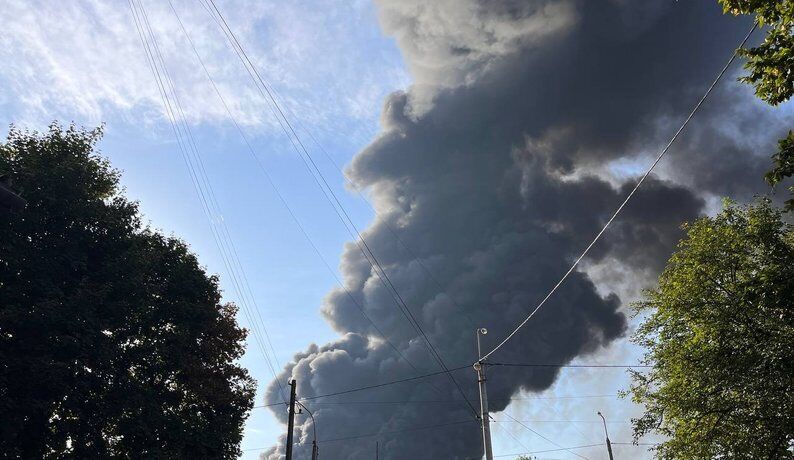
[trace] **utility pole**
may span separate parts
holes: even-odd
[[[374,460],[379,460],[379,443],[380,442],[376,441],[376,459]]]
[[[598,414],[602,419],[604,427],[606,439],[606,443],[610,460],[614,460],[612,451],[611,447],[611,443],[608,436],[607,428],[605,419],[603,415],[599,410]]]
[[[295,410],[296,396],[296,382],[293,378],[289,383],[290,387],[290,399],[288,417],[288,429],[286,445],[286,460],[292,460],[292,453]]]
[[[490,423],[486,385],[486,375],[485,364],[481,357],[480,336],[487,334],[487,329],[479,327],[476,331],[478,360],[473,366],[477,374],[479,389],[481,408],[480,414],[483,440],[484,449],[486,460],[493,460],[492,445],[490,431]]]

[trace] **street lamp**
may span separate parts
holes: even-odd
[[[477,349],[478,363],[479,361],[480,363],[482,354],[481,355],[480,336],[482,335],[486,335],[488,331],[487,330],[486,328],[477,328],[476,331],[477,345]]]
[[[610,460],[613,460],[613,455],[611,447],[611,444],[608,435],[606,423],[605,419],[603,415],[599,410],[597,413],[602,419],[604,427],[606,440],[606,443]]]
[[[307,407],[298,401],[295,402],[308,413],[312,420],[313,436],[312,448],[312,452],[311,459],[316,460],[318,459],[318,451],[316,431],[316,422],[312,413]]]
[[[482,358],[480,342],[480,336],[487,334],[487,329],[483,328],[476,329],[477,351],[478,360],[473,366],[477,374],[480,397],[480,413],[484,452],[486,460],[493,460],[492,446],[489,422],[489,415],[486,385],[486,373],[485,364]]]

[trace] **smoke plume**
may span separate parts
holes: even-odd
[[[381,133],[347,166],[348,177],[368,191],[379,215],[362,235],[449,368],[475,362],[474,328],[487,327],[486,347],[509,332],[552,287],[630,189],[650,156],[657,153],[709,84],[749,28],[749,21],[723,16],[716,1],[691,2],[608,0],[376,0],[383,30],[397,40],[415,85],[390,95],[384,104]],[[679,223],[703,213],[716,197],[729,195],[742,200],[764,191],[762,180],[774,142],[784,128],[782,117],[754,101],[750,90],[735,83],[735,67],[675,147],[657,176],[652,176],[590,255],[587,264],[614,263],[633,275],[620,283],[646,285],[663,265],[680,235]],[[409,324],[355,243],[348,243],[340,264],[347,292],[338,288],[327,295],[321,312],[341,337],[334,343],[310,345],[283,370],[279,379],[297,378],[301,398],[439,371],[423,340]],[[323,459],[372,459],[377,438],[383,459],[479,458],[482,454],[478,427],[457,389],[445,375],[305,403],[315,415]],[[576,271],[524,329],[491,359],[496,362],[564,363],[599,352],[628,331],[623,302],[609,285],[599,285],[584,271]],[[504,409],[514,393],[548,389],[560,372],[554,368],[498,368],[488,377],[492,411]],[[298,419],[296,458],[308,458],[311,445],[311,420]],[[469,398],[477,406],[475,373],[470,367],[454,373]],[[363,316],[358,304],[406,359],[400,357]],[[271,383],[265,402],[280,402],[276,385]],[[281,444],[262,455],[269,459],[281,458]],[[416,428],[450,422],[462,422],[430,430]],[[370,434],[378,436],[333,441],[339,438]],[[281,406],[273,412],[285,421]]]

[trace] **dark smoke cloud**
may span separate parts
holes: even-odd
[[[637,179],[616,173],[611,165],[656,153],[709,83],[748,28],[749,22],[722,16],[716,1],[684,2],[642,1],[377,0],[384,30],[396,38],[416,83],[409,90],[392,94],[385,103],[380,136],[354,158],[347,172],[357,184],[370,190],[379,216],[363,235],[450,368],[475,361],[474,326],[489,328],[489,340],[505,336],[551,288]],[[703,213],[707,199],[728,193],[744,198],[765,190],[759,179],[775,136],[783,129],[777,116],[753,101],[749,91],[728,80],[667,159],[663,177],[652,176],[587,261],[618,263],[643,284],[659,271],[680,235],[679,223]],[[478,458],[482,452],[476,423],[463,423],[428,432],[391,433],[424,425],[472,419],[466,404],[360,404],[364,401],[416,401],[461,399],[445,375],[425,383],[413,382],[311,402],[321,440],[378,432],[383,458]],[[492,357],[496,361],[563,363],[598,352],[625,333],[628,325],[617,295],[600,295],[588,273],[578,270],[514,340]],[[341,339],[296,355],[279,378],[297,378],[303,397],[412,376],[417,372],[384,343],[343,290],[330,292],[321,310]],[[438,370],[424,345],[392,301],[356,245],[348,245],[340,263],[347,289],[394,345],[423,373]],[[488,381],[493,411],[503,410],[511,394],[547,389],[556,379],[558,370],[501,368]],[[322,443],[323,458],[372,458],[375,437]],[[308,419],[296,429],[298,458],[308,458],[312,428]],[[477,402],[473,370],[455,372],[473,402]],[[394,238],[392,228],[433,274],[434,280]],[[267,402],[278,402],[276,386],[270,385]],[[283,449],[280,445],[263,456],[278,459]]]

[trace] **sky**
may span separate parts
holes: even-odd
[[[492,348],[554,284],[681,122],[749,29],[749,20],[723,17],[716,2],[534,1],[439,0],[430,4],[417,0],[217,1],[218,6],[282,106],[321,172],[369,247],[363,248],[343,224],[200,1],[174,0],[173,5],[232,114],[224,109],[168,3],[142,0],[195,137],[220,209],[271,340],[279,382],[297,378],[300,396],[310,396],[437,371],[439,365],[427,349],[424,333],[450,368],[474,362],[474,327],[488,327],[483,347]],[[90,127],[106,124],[101,150],[121,172],[127,196],[137,201],[151,226],[186,240],[210,273],[219,273],[226,301],[239,301],[175,141],[127,2],[95,0],[60,2],[10,0],[0,12],[0,124],[42,130],[53,120]],[[742,69],[736,64],[674,149],[579,270],[521,334],[493,359],[500,362],[632,364],[642,355],[627,339],[639,319],[630,317],[628,306],[654,280],[680,235],[679,223],[717,210],[724,195],[744,202],[767,190],[761,180],[774,142],[792,123],[792,107],[767,108],[736,80]],[[615,394],[629,385],[625,369],[530,369],[493,367],[490,376],[495,456],[547,450],[540,458],[606,458],[603,446],[566,451],[559,448],[602,443],[599,410],[607,416],[612,442],[631,442],[629,419],[641,409]],[[455,385],[441,375],[424,384],[409,384],[308,404],[316,416],[319,440],[374,435],[319,445],[323,458],[371,458],[378,440],[382,458],[474,458],[480,448],[476,423],[405,432],[411,428],[470,418]],[[278,408],[254,408],[245,428],[242,458],[280,458],[287,414]],[[272,372],[259,349],[250,342],[243,363],[258,381],[257,406],[282,400]],[[312,424],[301,414],[296,432],[299,459],[306,457]],[[645,446],[614,445],[616,458],[650,458]],[[477,403],[473,369],[455,372],[465,394]],[[370,248],[395,286],[394,293],[365,256]],[[233,124],[240,125],[254,148],[254,159]]]

